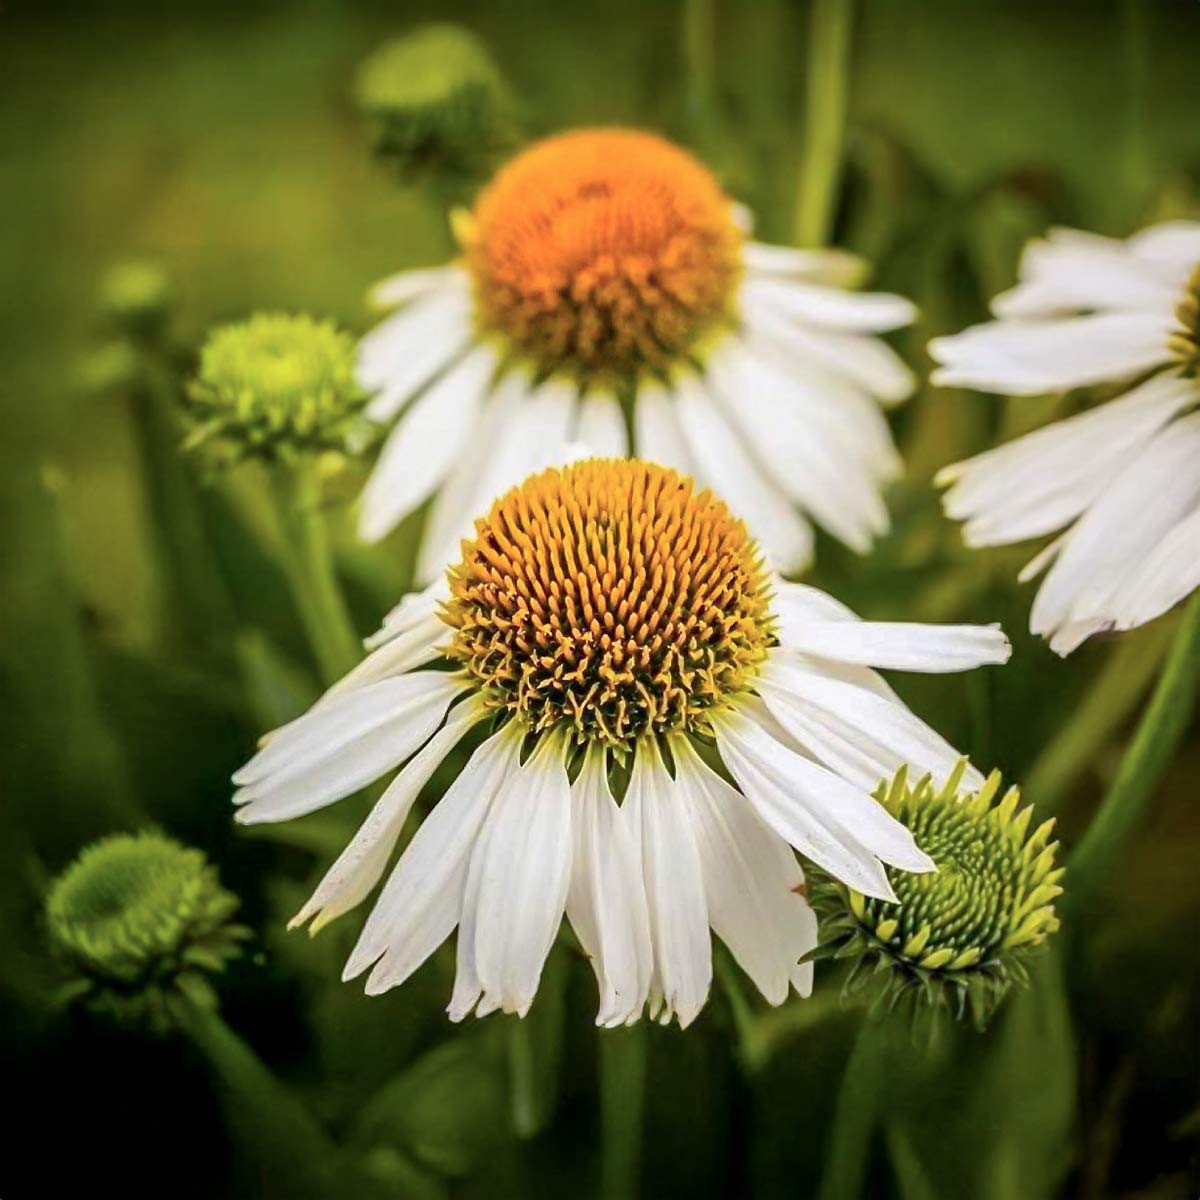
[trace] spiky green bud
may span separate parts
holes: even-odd
[[[208,978],[236,955],[249,930],[230,922],[239,904],[236,896],[224,889],[202,853],[156,833],[112,835],[89,846],[55,882],[46,901],[47,925],[52,948],[72,973],[64,996],[84,1001],[95,1010],[160,1029],[172,1023],[172,1005],[184,996],[209,1007],[216,1003]]]
[[[376,155],[389,163],[405,183],[428,177],[439,177],[454,187],[486,174],[499,156],[515,143],[517,127],[514,102],[506,82],[484,44],[469,31],[452,23],[432,24],[383,45],[364,61],[357,76],[356,102],[371,124]]]
[[[302,315],[267,313],[215,329],[202,349],[198,374],[188,391],[188,413],[192,427],[185,444],[188,449],[209,444],[234,460],[251,457],[273,460],[306,451],[345,450],[366,398],[355,379],[355,353],[353,339],[329,322]]]
[[[927,777],[910,786],[904,768],[877,789],[876,799],[912,833],[918,845],[937,863],[937,872],[918,874],[887,868],[898,903],[869,898],[816,870],[810,872],[810,897],[822,920],[822,946],[817,955],[856,960],[847,987],[877,986],[876,1006],[887,1009],[909,1001],[917,1012],[922,1006],[947,1007],[961,1018],[969,1012],[977,1027],[983,1028],[1012,984],[1028,980],[1024,962],[1060,926],[1053,903],[1062,892],[1063,869],[1055,866],[1057,843],[1050,840],[1055,821],[1048,820],[1029,833],[1033,806],[1020,807],[1020,790],[1011,787],[998,802],[1000,776],[995,771],[976,794],[960,794],[965,759],[938,790]]]

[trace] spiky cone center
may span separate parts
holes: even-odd
[[[52,948],[74,973],[74,992],[106,994],[109,1005],[153,1003],[150,993],[198,982],[205,974],[220,971],[235,954],[247,931],[230,922],[239,904],[235,896],[221,886],[215,870],[201,853],[156,833],[110,836],[88,847],[56,881],[47,899],[46,918]]]
[[[356,383],[354,341],[330,322],[303,315],[268,313],[215,329],[202,349],[198,374],[187,394],[192,428],[188,441],[189,447],[215,440],[226,444],[239,456],[276,457],[294,452],[342,449],[367,397]]]
[[[687,153],[656,136],[623,128],[575,131],[537,143],[510,162],[481,194],[461,234],[474,285],[478,321],[483,331],[498,334],[545,370],[574,368],[581,373],[627,375],[645,368],[660,368],[686,355],[705,335],[734,319],[741,239],[730,202],[710,172]]]
[[[875,794],[879,802],[912,832],[917,844],[936,862],[936,872],[917,874],[887,869],[898,903],[869,898],[835,881],[822,878],[814,889],[814,901],[828,919],[826,943],[836,947],[839,955],[857,957],[861,966],[888,974],[883,994],[894,1004],[906,990],[934,1003],[950,1001],[961,1011],[968,1004],[977,1023],[984,1024],[1011,983],[1025,978],[1022,962],[1060,926],[1055,906],[1064,869],[1055,866],[1057,843],[1051,841],[1054,820],[1045,821],[1030,833],[1033,806],[1020,807],[1020,790],[1013,786],[999,800],[1000,776],[994,772],[975,795],[960,794],[964,762],[940,790],[927,777],[911,786],[903,769]]]
[[[497,500],[464,547],[462,561],[448,573],[451,593],[442,617],[455,630],[447,653],[477,679],[485,705],[519,720],[531,731],[565,730],[575,741],[630,747],[641,735],[707,731],[712,711],[750,688],[774,638],[769,578],[757,546],[723,503],[669,469],[640,461],[592,459],[535,475]]]
[[[1175,308],[1176,326],[1169,339],[1170,352],[1186,372],[1194,375],[1200,367],[1200,264],[1198,264],[1191,275],[1182,297]]]
[[[377,153],[392,160],[405,176],[426,169],[470,171],[513,140],[515,133],[514,105],[509,88],[486,47],[467,29],[448,23],[435,23],[385,44],[363,61],[355,86],[358,106],[373,124]]]

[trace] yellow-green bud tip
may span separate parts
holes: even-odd
[[[66,995],[86,999],[93,1007],[124,1019],[141,1019],[153,1026],[169,1024],[172,1004],[185,995],[198,1003],[215,1003],[205,975],[222,970],[248,931],[230,922],[239,901],[225,889],[202,853],[156,833],[111,836],[89,846],[54,882],[46,903],[47,926],[51,947],[72,973]]]
[[[1029,833],[1031,808],[1021,808],[1019,790],[1013,787],[999,799],[1000,777],[995,772],[975,794],[961,793],[962,767],[938,790],[927,777],[910,787],[903,773],[880,785],[875,798],[912,832],[917,843],[937,864],[937,872],[915,874],[887,868],[898,904],[865,897],[814,870],[809,891],[822,919],[822,948],[817,954],[855,960],[848,987],[878,985],[876,1003],[886,1008],[908,1001],[948,1007],[961,1017],[968,1012],[977,1025],[984,1026],[1012,983],[1028,978],[1023,962],[1059,927],[1054,905],[1062,890],[1054,863],[1056,844],[1048,844],[1050,822]]]
[[[498,156],[516,142],[515,106],[507,84],[484,44],[467,29],[448,23],[431,24],[383,45],[362,63],[356,83],[356,102],[372,125],[375,150],[406,182],[425,175],[438,175],[456,182],[487,172]]]
[[[352,338],[331,324],[305,315],[258,314],[244,322],[220,327],[210,335],[202,350],[198,374],[188,391],[188,412],[191,428],[186,445],[215,444],[234,458],[253,457],[275,459],[303,451],[345,450],[366,398],[355,379],[355,353]]]
[[[165,323],[173,297],[173,287],[167,274],[160,264],[147,260],[130,260],[116,265],[107,272],[100,285],[99,304],[103,316],[121,331],[143,336],[158,332]]]

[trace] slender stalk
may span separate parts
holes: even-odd
[[[1124,155],[1130,210],[1125,216],[1132,226],[1138,224],[1144,215],[1154,183],[1154,174],[1149,133],[1150,128],[1148,98],[1151,65],[1150,46],[1150,6],[1143,0],[1121,0],[1120,43],[1124,51],[1125,95],[1124,120]]]
[[[295,602],[324,682],[331,685],[357,664],[361,657],[361,650],[335,574],[326,528],[320,510],[316,483],[309,462],[292,466],[280,464],[273,470],[272,479],[278,517],[282,533],[283,562]]]
[[[853,0],[813,0],[809,27],[803,143],[794,220],[794,239],[801,247],[826,245],[831,237],[841,175],[848,100],[850,44],[853,20]]]
[[[826,1158],[817,1200],[857,1200],[862,1194],[868,1167],[872,1141],[883,1112],[883,1088],[887,1071],[886,1061],[887,1033],[884,1023],[865,1020],[860,1028],[844,1073],[836,1101],[833,1126],[826,1152]]]
[[[1200,682],[1200,592],[1195,593],[1186,606],[1153,695],[1114,780],[1091,823],[1069,859],[1067,901],[1076,907],[1085,900],[1091,887],[1103,876],[1115,852],[1141,822],[1147,804],[1189,726]]]
[[[647,1032],[642,1022],[632,1026],[600,1032],[598,1048],[602,1131],[602,1175],[600,1192],[601,1200],[637,1200],[642,1154],[647,1062]]]
[[[540,1131],[542,1106],[539,1101],[536,1055],[531,1028],[527,1020],[514,1017],[509,1021],[507,1044],[510,1070],[512,1119],[514,1130],[521,1139],[533,1138]]]
[[[310,1200],[352,1193],[337,1167],[337,1150],[322,1128],[278,1081],[247,1044],[228,1027],[217,1012],[183,1000],[177,1012],[181,1027],[211,1067],[216,1093],[230,1116],[230,1128],[234,1130],[265,1180],[269,1180],[271,1193]]]
[[[1148,689],[1168,648],[1170,630],[1164,623],[1157,623],[1123,638],[1057,735],[1042,752],[1025,778],[1022,790],[1036,805],[1039,820],[1059,812],[1072,786],[1094,760],[1099,750],[1128,717]]]
[[[708,125],[716,108],[716,67],[715,0],[684,0],[683,45],[686,73],[685,83],[689,120],[702,127]]]

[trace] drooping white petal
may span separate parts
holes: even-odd
[[[422,537],[416,572],[417,582],[424,582],[435,578],[457,559],[461,539],[471,536],[475,520],[485,515],[490,505],[506,488],[508,481],[491,494],[480,495],[480,482],[491,474],[498,450],[527,394],[527,379],[523,372],[515,371],[501,379],[492,390],[462,454],[434,499]]]
[[[680,374],[675,381],[676,412],[691,456],[705,484],[713,489],[746,523],[780,573],[796,573],[811,561],[813,542],[812,528],[779,491],[763,478],[762,471],[740,443],[734,430],[717,408],[700,379],[689,372]]]
[[[693,808],[693,825],[701,863],[709,922],[768,1002],[777,1005],[786,999],[791,982],[798,977],[798,960],[817,945],[817,920],[801,890],[805,879],[793,852],[782,838],[762,822],[748,801],[702,761],[685,737],[670,741],[676,768],[676,784]]]
[[[372,994],[400,984],[448,937],[459,920],[468,861],[474,842],[493,801],[519,763],[521,737],[511,724],[490,737],[477,750],[414,835],[384,888],[343,971],[343,979],[350,980],[377,963],[367,984]]]
[[[1003,544],[1051,532],[1072,521],[1101,496],[1120,469],[1173,416],[1200,398],[1193,382],[1170,375],[1156,376],[1121,398],[1057,423],[940,471],[937,482],[954,484],[943,499],[946,513],[954,519],[965,520],[964,539],[973,546]]]
[[[898,700],[885,698],[870,689],[805,668],[803,661],[778,652],[772,654],[762,668],[755,688],[774,717],[807,751],[844,778],[870,791],[906,763],[917,776],[928,773],[941,783],[954,769],[961,755]],[[984,778],[971,767],[966,787],[980,787]]]
[[[783,648],[834,660],[886,669],[940,673],[967,670],[981,665],[1005,663],[1011,654],[1011,645],[998,625],[978,626],[831,620],[792,621],[781,635]]]
[[[791,280],[750,277],[742,286],[742,298],[752,298],[754,303],[772,307],[787,317],[818,326],[851,332],[876,333],[894,330],[911,324],[917,314],[916,306],[903,297],[882,293],[864,293]]]
[[[376,802],[354,837],[335,861],[309,899],[289,923],[289,928],[295,928],[314,918],[310,931],[314,933],[361,902],[381,878],[415,800],[438,767],[472,725],[484,717],[483,707],[471,698],[451,710],[444,725],[404,767]]]
[[[1180,418],[1163,428],[1070,530],[1035,599],[1030,620],[1031,631],[1051,637],[1052,648],[1065,655],[1093,632],[1112,627],[1116,618],[1112,608],[1113,598],[1131,574],[1176,525],[1200,506],[1200,417],[1199,413]]]
[[[1200,505],[1193,512],[1178,522],[1162,539],[1129,576],[1113,598],[1114,627],[1123,630],[1135,628],[1166,612],[1200,586]]]
[[[588,448],[593,456],[610,458],[624,458],[628,452],[628,443],[624,418],[617,397],[610,391],[594,389],[585,394],[579,406],[578,419],[573,438]]]
[[[547,736],[525,765],[513,774],[496,801],[494,825],[490,832],[480,878],[475,921],[475,970],[483,989],[507,1011],[524,1016],[532,1003],[546,958],[562,921],[571,873],[572,841],[570,791],[560,739]]]
[[[488,344],[479,344],[429,387],[403,416],[389,436],[363,492],[359,534],[366,541],[378,541],[431,494],[459,456],[474,423],[497,363],[496,351]]]
[[[752,705],[745,704],[738,710],[724,714],[712,723],[722,759],[763,820],[798,850],[834,876],[865,894],[892,901],[895,897],[879,859],[908,871],[932,870],[932,863],[917,847],[910,833],[867,793],[774,739],[752,715]]]
[[[695,468],[675,412],[673,394],[657,380],[646,380],[639,383],[634,412],[635,450],[638,458],[673,469],[682,476],[695,476]]]
[[[427,664],[442,654],[452,630],[433,612],[408,626],[403,633],[389,639],[328,690],[318,702],[318,706],[326,706],[335,698],[382,679],[407,673]]]
[[[446,288],[460,288],[466,280],[463,268],[454,264],[439,267],[406,270],[377,282],[368,291],[368,304],[377,309],[392,309]]]
[[[471,339],[471,303],[468,285],[463,281],[461,285],[446,288],[416,301],[387,318],[361,340],[357,352],[357,379],[365,390],[378,393],[367,406],[366,415],[372,420],[382,423],[388,422],[420,388],[464,352]]]
[[[406,594],[401,600],[385,617],[378,631],[365,640],[366,649],[374,651],[394,638],[402,636],[426,621],[449,596],[449,584],[445,575],[441,575],[423,589]]]
[[[571,882],[566,904],[567,916],[595,971],[600,994],[596,1023],[607,1027],[626,1023],[640,1015],[648,996],[652,961],[649,924],[642,873],[627,823],[609,790],[604,752],[591,748],[572,789],[574,841]]]
[[[1127,242],[1130,252],[1134,257],[1163,271],[1181,287],[1200,261],[1200,221],[1172,220],[1151,226],[1132,236]]]
[[[451,701],[468,685],[459,677],[439,672],[418,672],[367,686],[325,707],[310,710],[312,744],[298,745],[288,762],[241,788],[233,797],[238,809],[235,819],[244,825],[280,821],[313,812],[358,791],[405,760],[434,733]],[[328,713],[340,719],[352,707],[357,718],[352,733],[347,721],[326,742],[317,721]],[[296,745],[293,739],[274,738],[260,754],[274,753],[281,744]],[[377,703],[371,716],[361,716],[359,705]]]
[[[742,247],[742,262],[748,274],[781,277],[792,277],[837,287],[851,287],[857,284],[865,272],[865,264],[858,256],[840,249],[803,249],[787,246],[773,245],[747,240]]]
[[[642,865],[654,961],[654,982],[661,994],[662,1011],[657,1018],[665,1023],[674,1015],[685,1029],[701,1011],[708,995],[712,977],[711,943],[703,876],[692,813],[688,802],[666,770],[654,741],[647,739],[637,746],[628,790],[621,811],[626,815]]]
[[[1129,378],[1168,361],[1167,341],[1174,318],[1170,309],[1164,312],[1103,313],[1032,322],[994,322],[973,326],[958,334],[931,340],[928,351],[941,365],[930,378],[938,386],[961,386],[1015,395],[1036,395]]]

